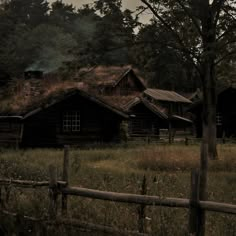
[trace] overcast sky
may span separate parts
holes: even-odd
[[[133,10],[135,10],[138,5],[140,5],[141,0],[123,0],[123,8],[127,8]],[[88,4],[94,2],[94,0],[63,0],[64,3],[72,3],[74,6],[79,7],[83,5],[84,4]],[[150,15],[144,14],[143,15],[139,17],[142,18],[143,23],[144,22],[148,21],[149,18],[150,20]],[[55,0],[49,0],[49,2],[53,2]]]
[[[123,0],[123,7],[126,8],[135,9],[135,8],[138,4],[141,1],[139,0]],[[94,1],[92,0],[63,0],[63,2],[67,3],[71,3],[76,6],[83,6],[81,5],[91,3]],[[50,0],[50,2],[52,2],[55,0]]]

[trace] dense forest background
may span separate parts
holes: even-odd
[[[20,78],[25,70],[42,70],[47,73],[58,71],[64,79],[74,75],[81,67],[92,67],[98,65],[115,65],[120,66],[130,64],[140,69],[146,79],[149,86],[174,90],[181,92],[193,92],[201,85],[196,70],[183,53],[177,47],[178,43],[170,36],[170,32],[159,22],[152,18],[148,24],[140,23],[140,16],[144,10],[142,6],[134,12],[128,9],[123,10],[121,0],[95,0],[93,4],[85,5],[77,10],[73,5],[65,4],[61,1],[56,1],[51,4],[46,0],[0,0],[0,78],[1,84],[5,84],[11,78]],[[166,21],[170,23],[184,38],[188,39],[190,45],[196,46],[199,38],[191,27],[191,21],[179,8],[164,16]],[[235,55],[233,53],[219,63],[217,71],[217,82],[222,83],[231,83],[235,76]],[[172,13],[179,17],[179,23],[173,22]],[[230,52],[235,44],[231,44]],[[221,18],[222,23],[227,19]],[[224,52],[228,49],[226,44]],[[233,31],[229,37],[232,37]]]

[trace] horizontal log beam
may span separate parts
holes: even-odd
[[[20,180],[3,179],[0,179],[0,185],[12,185],[17,187],[28,188],[42,187],[46,187],[49,186],[49,181],[36,181]],[[64,181],[57,181],[58,185],[61,187],[62,187],[66,186],[66,182]]]
[[[40,219],[34,217],[22,215],[22,216],[18,214],[13,212],[8,212],[10,211],[0,209],[0,214],[1,214],[12,217],[19,217],[19,216],[23,218],[25,220],[35,222],[41,222],[44,220]]]
[[[49,185],[49,181],[44,181],[38,182],[34,181],[18,180],[4,179],[0,179],[0,185],[13,185],[21,187],[42,187],[47,186]]]
[[[59,187],[58,191],[64,194],[91,198],[110,201],[127,203],[136,204],[141,204],[153,206],[178,207],[176,208],[189,208],[190,206],[189,199],[179,198],[163,198],[156,196],[146,196],[133,194],[110,192],[96,190],[84,188],[74,187],[66,187],[66,182],[62,181],[57,181]],[[210,201],[199,201],[199,207],[205,210],[209,211],[225,213],[230,214],[236,214],[236,205],[231,204],[221,203]],[[0,179],[0,185],[13,185],[17,187],[30,188],[41,187],[45,187],[49,186],[49,182],[47,181],[38,182],[34,181],[16,180],[4,179]]]
[[[232,214],[236,214],[236,205],[228,204],[224,203],[220,203],[211,201],[200,201],[199,204],[201,208],[206,210],[209,211],[224,213]]]
[[[157,196],[147,196],[132,194],[123,193],[109,192],[95,190],[82,188],[74,187],[68,187],[61,190],[63,194],[72,195],[91,198],[110,201],[119,202],[150,205],[153,206],[157,205],[160,206],[187,208],[189,207],[189,200],[187,199],[173,198],[164,198],[164,199]]]
[[[132,194],[109,192],[95,190],[75,187],[69,187],[67,188],[63,188],[61,191],[65,194],[91,198],[110,201],[127,203],[140,204],[155,206],[175,207],[182,208],[190,208],[190,203],[189,199],[177,198],[161,198],[157,196],[147,196]],[[236,205],[221,203],[210,201],[199,201],[199,207],[208,211],[211,211],[232,214],[236,214]]]

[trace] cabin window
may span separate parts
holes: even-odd
[[[78,111],[68,111],[63,114],[63,131],[66,132],[76,132],[80,131],[80,112]]]
[[[216,115],[216,125],[218,126],[222,126],[222,115],[219,111]]]

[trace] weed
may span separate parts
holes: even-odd
[[[143,176],[147,177],[147,194],[162,197],[160,198],[171,197],[189,198],[190,170],[199,166],[199,146],[167,145],[150,145],[141,147],[94,149],[83,150],[75,149],[70,149],[70,174],[69,179],[70,185],[109,191],[133,193],[139,194]],[[52,164],[56,165],[58,170],[58,178],[61,178],[63,158],[63,150],[58,149],[12,150],[2,150],[0,154],[0,178],[28,179],[33,180],[48,180],[48,166]],[[138,230],[138,222],[137,205],[131,205],[84,198],[69,197],[69,217],[76,218],[80,220],[117,227],[121,229]],[[216,201],[236,204],[236,176],[235,172],[236,166],[236,147],[232,145],[218,145],[219,160],[209,162],[208,189],[208,199]],[[187,235],[188,215],[188,210],[167,208],[159,206],[146,207],[145,228],[146,232],[161,235]],[[11,210],[17,209],[21,215],[26,214],[41,217],[47,216],[48,202],[47,189],[23,190],[16,188],[11,188],[3,192],[4,197],[9,192],[7,208]],[[207,235],[235,235],[235,216],[213,213],[207,213]],[[76,235],[75,230],[63,228],[61,225],[58,229],[57,235]],[[14,227],[13,221],[4,220],[4,226]]]

